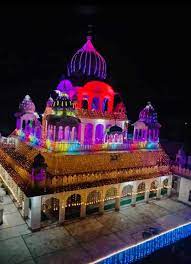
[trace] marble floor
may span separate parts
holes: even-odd
[[[6,264],[19,263],[28,264],[37,263],[56,264],[67,263],[65,264],[82,263],[89,263],[116,250],[143,240],[142,233],[147,227],[160,227],[163,231],[191,220],[191,208],[174,200],[168,199],[163,199],[159,201],[153,200],[148,203],[140,203],[133,207],[129,206],[120,208],[122,209],[118,212],[113,211],[105,212],[103,216],[93,215],[81,220],[77,220],[72,223],[67,223],[63,226],[59,226],[46,228],[38,232],[31,233],[22,217],[9,196],[6,196],[4,202],[4,223],[0,227],[0,264]]]

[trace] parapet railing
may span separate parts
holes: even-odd
[[[182,176],[190,176],[191,178],[191,170],[187,168],[182,168],[181,166],[173,165],[171,167],[171,171],[176,174]]]
[[[128,263],[132,263],[136,261],[140,260],[156,251],[172,244],[182,239],[190,236],[191,234],[191,222],[184,224],[177,227],[164,232],[159,235],[155,236],[151,238],[136,244],[122,249],[102,258],[98,259],[92,263],[106,264],[117,263],[123,264]]]

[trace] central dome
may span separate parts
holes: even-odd
[[[87,36],[87,40],[83,47],[76,52],[72,58],[68,66],[68,75],[70,76],[77,73],[80,73],[86,76],[93,76],[100,79],[105,79],[106,77],[106,63],[103,57],[97,52],[92,43],[92,39],[91,36]]]

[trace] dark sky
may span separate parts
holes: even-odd
[[[77,49],[81,47],[85,41],[88,24],[94,24],[94,45],[106,60],[108,67],[108,77],[115,90],[119,92],[123,98],[127,107],[127,113],[130,120],[135,122],[141,109],[149,99],[157,110],[160,121],[163,127],[161,132],[163,137],[168,137],[172,139],[181,139],[185,121],[190,122],[190,99],[189,92],[191,85],[191,43],[190,39],[191,29],[191,5],[167,4],[160,4],[116,4],[95,4],[91,4],[55,5],[48,4],[40,5],[6,5],[0,6],[0,107],[0,131],[11,132],[15,126],[15,121],[13,113],[17,111],[20,102],[27,93],[31,96],[36,105],[37,111],[42,112],[51,91],[55,89],[62,74],[66,74],[66,64]]]

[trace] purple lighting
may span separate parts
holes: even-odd
[[[91,41],[92,40],[91,36],[87,36],[87,40],[83,47],[76,52],[72,58],[68,69],[69,76],[77,71],[81,71],[82,73],[90,76],[93,75],[101,79],[105,79],[106,77],[106,63],[104,59],[96,50],[93,45]]]

